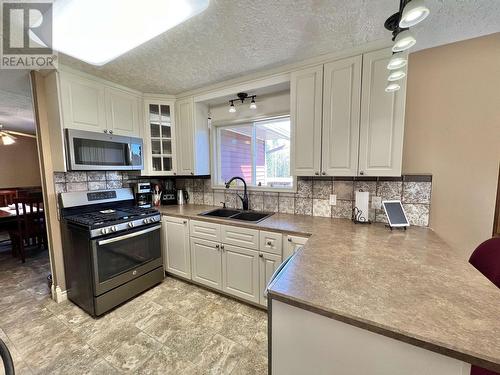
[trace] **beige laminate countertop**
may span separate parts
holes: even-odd
[[[162,214],[254,228],[281,231],[293,234],[312,235],[304,248],[290,261],[272,285],[270,292],[271,297],[326,316],[486,368],[500,372],[500,290],[441,240],[431,229],[411,227],[406,231],[397,230],[391,231],[382,224],[357,225],[348,220],[323,218],[298,215],[276,214],[256,224],[242,223],[230,220],[202,217],[197,214],[214,208],[213,206],[188,205],[160,207]]]

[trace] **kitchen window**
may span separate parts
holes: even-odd
[[[292,190],[294,181],[291,172],[291,160],[290,143],[291,129],[289,116],[228,125],[214,126],[215,164],[216,186],[224,187],[224,182],[235,176],[243,177],[249,186],[269,190],[279,189]]]

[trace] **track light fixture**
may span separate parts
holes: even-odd
[[[425,4],[424,0],[400,0],[398,12],[392,15],[385,21],[384,26],[387,30],[392,31],[392,40],[395,42],[392,48],[393,56],[388,64],[387,69],[398,71],[391,72],[388,78],[389,83],[385,90],[387,92],[393,92],[400,89],[400,85],[393,82],[405,77],[406,73],[401,69],[407,65],[407,58],[401,53],[408,50],[416,44],[416,40],[408,28],[417,24],[426,18],[430,13],[429,9]]]
[[[398,91],[400,89],[400,85],[397,83],[392,82],[394,83],[389,83],[385,89],[385,91],[389,93],[392,92]]]
[[[388,77],[388,81],[390,81],[390,82],[399,80],[405,77],[406,75],[406,73],[402,70],[396,70],[392,72],[391,72]]]
[[[399,52],[401,53],[394,53],[389,62],[387,66],[388,71],[389,70],[393,70],[400,69],[406,66],[407,64],[407,59],[405,55],[406,54]]]
[[[429,15],[430,11],[428,7],[425,4],[423,0],[413,0],[408,2],[404,8],[399,23],[399,28],[408,28],[414,26],[422,21]]]
[[[253,110],[257,108],[257,105],[255,101],[256,95],[248,95],[247,93],[241,92],[237,94],[238,98],[229,100],[230,107],[229,110],[230,113],[235,113],[236,109],[234,105],[234,101],[241,101],[242,105],[244,103],[246,99],[250,98],[251,102],[249,108]]]

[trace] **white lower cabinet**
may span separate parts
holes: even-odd
[[[191,238],[191,262],[192,280],[204,285],[220,290],[222,289],[222,268],[220,244],[217,242],[195,238]]]
[[[222,290],[227,293],[255,303],[259,303],[259,252],[254,250],[244,248],[230,245],[222,244]]]
[[[288,251],[293,253],[295,248],[290,248],[292,243],[295,247],[306,242],[307,238],[292,236],[285,236],[279,233],[219,224],[197,220],[191,220],[174,217],[163,217],[163,243],[165,268],[168,273],[184,278],[252,303],[267,307],[267,299],[264,294],[268,283],[274,272],[279,266],[284,258],[282,253]],[[283,244],[283,238],[289,239]]]
[[[287,235],[284,247],[283,254],[283,259],[286,259],[294,253],[299,249],[307,242],[308,238],[306,237],[295,236],[291,235]]]
[[[259,289],[260,293],[258,301],[261,306],[267,306],[267,298],[265,295],[265,291],[268,284],[275,270],[278,268],[282,261],[281,255],[272,254],[263,252],[259,253]]]
[[[162,225],[163,236],[162,240],[164,259],[164,264],[166,271],[176,275],[187,279],[191,279],[191,260],[189,238],[189,227],[187,219],[172,217],[164,217]]]

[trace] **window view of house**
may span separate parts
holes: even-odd
[[[262,187],[281,188],[291,188],[293,184],[293,179],[290,173],[290,120],[288,116],[276,119],[258,121],[248,124],[234,125],[219,127],[217,132],[218,166],[219,176],[218,180],[220,184],[234,176],[243,177],[249,185]]]

